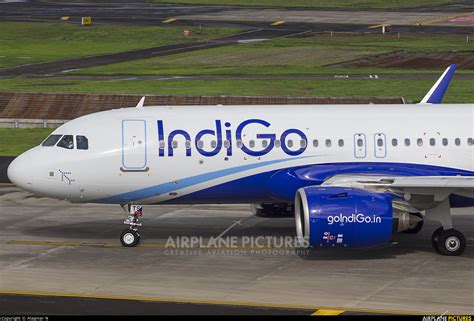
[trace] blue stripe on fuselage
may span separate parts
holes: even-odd
[[[346,163],[312,164],[295,167],[288,167],[251,175],[197,191],[162,203],[164,204],[231,203],[285,202],[291,202],[297,189],[306,186],[322,184],[329,177],[340,174],[354,174],[404,176],[474,176],[474,172],[443,167],[426,165],[395,163],[356,163]],[[305,157],[283,159],[240,166],[203,174],[182,179],[176,182],[170,182],[93,201],[95,203],[131,203],[162,194],[168,193],[215,179],[246,171],[292,160],[300,159]],[[457,204],[471,204],[474,200],[467,198],[455,198]]]
[[[94,203],[117,203],[117,204],[133,202],[160,195],[169,193],[188,187],[223,177],[242,172],[279,163],[311,157],[313,156],[308,156],[304,157],[288,158],[279,160],[267,161],[246,165],[234,167],[198,175],[149,187],[97,200],[90,201]]]
[[[474,207],[474,198],[471,198],[458,195],[451,195],[450,198],[450,206],[453,208],[472,207]]]
[[[469,176],[474,176],[474,172],[435,166],[394,163],[337,163],[333,164],[308,165],[297,167],[274,170],[245,177],[211,187],[164,202],[164,204],[200,204],[219,203],[223,204],[240,203],[264,203],[293,202],[296,190],[302,187],[321,184],[331,176],[343,174],[356,174],[398,176],[454,176],[458,175]],[[452,207],[463,207],[474,206],[474,199],[452,195]]]

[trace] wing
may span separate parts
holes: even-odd
[[[402,201],[420,211],[435,207],[440,203],[454,195],[458,204],[464,203],[468,206],[474,206],[474,175],[471,171],[453,170],[439,167],[405,164],[372,164],[348,163],[346,164],[316,165],[278,173],[272,177],[271,188],[274,196],[284,199],[290,199],[294,197],[294,190],[302,186],[320,186],[349,187],[363,189],[369,191],[396,195]]]
[[[360,188],[362,189],[384,193],[390,193],[398,195],[411,205],[421,210],[433,207],[435,204],[443,201],[451,195],[456,195],[467,198],[474,198],[474,177],[456,176],[401,176],[347,175],[334,175],[322,184],[324,186],[334,186]]]

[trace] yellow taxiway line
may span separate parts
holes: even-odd
[[[153,302],[176,303],[201,304],[234,306],[251,307],[257,307],[283,309],[308,310],[315,311],[310,315],[338,315],[347,312],[354,312],[372,314],[386,314],[409,315],[439,315],[439,313],[428,313],[400,311],[369,309],[347,308],[322,307],[303,305],[274,304],[272,303],[261,303],[238,301],[210,300],[178,298],[162,298],[156,297],[134,296],[103,295],[99,294],[74,293],[60,292],[25,291],[19,290],[0,290],[0,295],[22,295],[39,296],[64,297],[98,299],[108,299],[121,300],[142,301]]]
[[[336,316],[341,314],[345,312],[345,310],[340,310],[324,309],[320,309],[311,314],[313,316]]]
[[[380,28],[385,26],[386,27],[392,26],[389,24],[380,24],[378,25],[370,26],[367,28],[371,29]]]
[[[25,245],[48,246],[55,246],[78,247],[92,247],[115,248],[122,248],[122,245],[119,243],[98,243],[78,242],[56,241],[48,241],[10,240],[6,241],[0,242],[0,244],[15,245]],[[213,250],[226,249],[234,249],[232,250],[241,249],[275,249],[275,246],[233,246],[217,245],[203,246],[195,245],[197,246],[186,248],[190,250],[207,249]],[[137,247],[142,248],[160,248],[172,250],[179,250],[186,249],[176,246],[168,245],[165,243],[142,243],[137,245]]]
[[[9,241],[3,242],[4,244],[15,245],[28,245],[51,246],[59,246],[80,247],[121,247],[121,245],[117,243],[96,243],[76,242],[54,241],[24,241],[13,240]]]
[[[171,18],[167,19],[161,22],[166,23],[170,23],[175,21],[178,20],[174,18]]]
[[[271,22],[271,26],[277,26],[285,23],[285,21],[279,20],[281,21],[276,21],[272,23]]]

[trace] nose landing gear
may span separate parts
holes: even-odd
[[[138,227],[142,225],[141,221],[139,219],[140,216],[142,216],[142,205],[128,205],[128,211],[129,215],[123,223],[129,225],[129,228],[125,229],[120,236],[120,241],[123,247],[135,247],[139,243],[140,239],[140,235],[138,231]]]
[[[126,229],[120,234],[120,239],[122,246],[127,247],[133,247],[137,245],[139,243],[140,239],[140,235],[137,230],[131,229]]]

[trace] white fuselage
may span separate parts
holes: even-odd
[[[71,121],[56,129],[53,134],[68,135],[81,135],[87,137],[89,145],[87,150],[38,146],[20,156],[15,162],[22,171],[16,171],[13,165],[8,174],[19,186],[38,194],[78,202],[134,203],[149,204],[177,200],[182,196],[233,181],[280,169],[321,164],[352,163],[397,163],[436,166],[472,173],[474,169],[474,104],[458,105],[292,105],[151,107],[118,109],[87,115]],[[244,191],[235,190],[235,202],[245,202]],[[254,184],[267,184],[257,180]],[[214,202],[220,203],[218,194]]]

